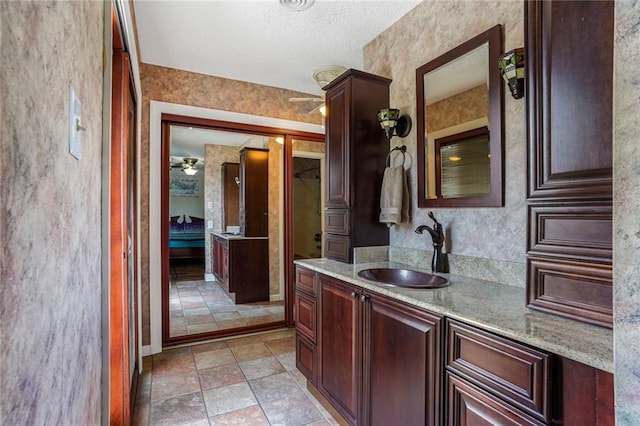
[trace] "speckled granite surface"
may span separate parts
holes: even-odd
[[[444,288],[424,290],[382,286],[358,277],[356,272],[373,267],[407,267],[406,263],[382,262],[353,265],[326,259],[315,259],[311,260],[296,260],[296,264],[376,292],[446,316],[503,336],[568,358],[613,373],[613,330],[594,326],[530,310],[525,307],[525,293],[523,288],[449,274],[441,274],[449,279],[450,285]]]
[[[640,130],[640,82],[638,75],[640,60],[640,1],[616,1],[616,12],[615,44],[614,150],[614,307],[616,424],[621,425],[640,425],[640,265],[638,261],[640,257],[640,190],[640,146],[637,141]]]

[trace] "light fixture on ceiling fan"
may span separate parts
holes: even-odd
[[[340,75],[346,71],[345,67],[337,65],[325,65],[315,68],[313,71],[313,77],[321,89],[323,88]],[[319,97],[312,97],[290,98],[289,101],[294,102],[320,102],[322,103],[309,112],[312,113],[319,111],[324,117],[325,113],[325,95],[324,91]]]
[[[172,163],[170,168],[181,168],[184,173],[191,176],[196,174],[198,170],[197,164],[200,160],[197,158],[189,157],[185,157],[181,163]]]

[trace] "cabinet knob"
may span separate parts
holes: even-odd
[[[361,295],[360,299],[362,303],[363,302],[366,302],[368,299],[369,298],[365,295]]]
[[[351,292],[351,297],[354,298],[357,296],[357,293],[353,292]]]

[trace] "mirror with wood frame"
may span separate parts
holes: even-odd
[[[498,67],[498,61],[503,49],[501,25],[497,25],[420,67],[416,71],[417,126],[418,134],[417,146],[418,174],[418,206],[423,208],[444,207],[494,207],[503,206],[504,200],[503,175],[503,141],[504,127],[503,86]]]

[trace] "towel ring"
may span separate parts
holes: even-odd
[[[386,157],[385,163],[386,167],[390,167],[391,163],[390,162],[390,158],[391,154],[395,151],[400,151],[402,154],[402,166],[404,166],[406,157],[405,155],[407,147],[404,145],[393,148]]]

